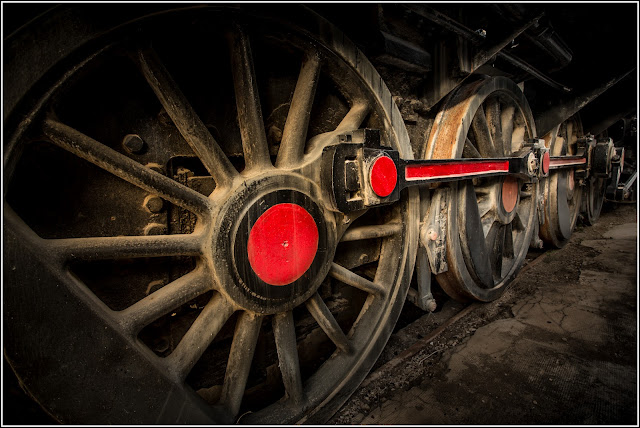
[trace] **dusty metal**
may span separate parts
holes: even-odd
[[[477,69],[497,55],[553,88],[567,90],[539,67],[502,50],[537,23],[537,13],[500,35],[473,30],[428,6],[407,7],[454,33],[441,38],[430,24],[382,26],[382,54],[375,57],[410,106],[401,112],[374,66],[341,31],[305,7],[212,5],[116,7],[59,6],[12,33],[5,39],[4,266],[5,356],[27,390],[61,423],[257,424],[321,423],[336,411],[364,378],[386,343],[406,297],[425,310],[434,310],[431,273],[455,299],[496,299],[518,271],[535,227],[544,150],[529,141],[537,134],[527,102],[513,82],[501,77],[473,81],[451,92],[470,72],[504,74],[502,70]],[[273,207],[303,209],[318,230],[317,249],[311,252],[309,269],[282,284],[265,281],[251,262],[249,244],[255,224]],[[549,180],[567,175],[566,186],[553,186],[549,197],[574,201],[585,180],[587,223],[597,221],[613,157],[610,144],[587,145],[587,169],[573,168],[585,156],[553,155]],[[473,175],[407,176],[407,169],[500,163],[504,168]],[[371,175],[380,158],[390,159],[397,171],[394,187],[373,189]],[[574,54],[552,33],[542,31],[538,42],[563,64]],[[560,110],[550,111],[541,123],[553,122],[602,93],[590,88]],[[570,232],[563,204],[558,213],[563,240]],[[430,136],[411,145],[405,123],[413,127],[411,136]],[[293,228],[285,228],[281,247],[287,249]],[[408,287],[416,265],[417,289]],[[430,109],[445,96],[437,117]],[[372,8],[381,19],[386,6]],[[413,160],[414,153],[425,153],[426,160]],[[427,104],[416,100],[431,91]],[[635,172],[622,190],[629,191]],[[424,81],[436,82],[423,92]],[[603,116],[599,128],[612,120]]]
[[[142,140],[140,136],[136,134],[127,134],[124,138],[122,143],[124,148],[131,154],[142,154],[146,149],[146,143]]]
[[[515,208],[509,213],[501,202],[502,177],[490,177],[473,183],[468,180],[450,185],[451,196],[446,210],[448,246],[447,256],[448,271],[435,276],[445,291],[456,299],[491,300],[499,296],[521,267],[529,245],[536,220],[538,183],[520,183]],[[536,136],[535,125],[527,102],[519,88],[507,79],[499,78],[486,78],[461,87],[447,98],[436,118],[436,122],[426,143],[426,157],[430,159],[460,158],[463,154],[468,139],[483,158],[498,156],[515,157],[522,148]],[[509,112],[506,118],[499,112]],[[436,191],[434,198],[441,192]]]
[[[542,184],[542,192],[544,200],[543,211],[543,222],[540,227],[540,236],[543,241],[555,247],[559,248],[565,245],[571,236],[581,209],[583,189],[579,184],[575,169],[586,170],[587,166],[586,152],[585,147],[579,144],[579,140],[584,137],[582,126],[579,116],[574,116],[557,127],[550,133],[545,136],[545,143],[549,148],[552,155],[549,176]]]
[[[539,20],[544,15],[541,13],[524,22],[501,40],[495,43],[491,46],[483,49],[475,55],[472,62],[473,66],[469,72],[473,72],[488,61],[495,55],[499,53],[513,42],[518,37],[524,33],[530,28],[537,25]]]
[[[420,46],[384,31],[380,31],[381,38],[380,49],[383,52],[374,56],[376,60],[384,63],[390,64],[409,71],[417,73],[426,73],[432,69],[432,60],[431,55]]]
[[[536,113],[536,127],[543,136],[554,127],[568,119],[572,116],[580,111],[599,97],[606,93],[634,72],[635,68],[625,71],[603,82],[601,82],[577,93],[575,91],[571,97],[564,97],[558,100],[554,100],[551,108],[545,109],[545,111]],[[593,132],[590,128],[587,131]]]
[[[508,62],[524,71],[552,88],[566,92],[570,92],[573,90],[571,88],[554,80],[521,59],[514,55],[503,52],[499,52],[498,55],[502,58]]]
[[[117,101],[101,103],[92,123],[77,119],[70,105],[82,94],[72,66],[61,85],[40,92],[32,114],[45,119],[32,125],[57,155],[67,158],[74,169],[95,168],[77,183],[76,194],[92,199],[105,197],[115,216],[85,207],[79,219],[95,219],[107,225],[116,221],[127,201],[118,188],[136,195],[131,205],[143,224],[134,236],[92,236],[88,230],[22,220],[24,209],[12,216],[10,206],[5,207],[5,234],[15,251],[5,252],[5,263],[16,266],[5,289],[13,319],[5,325],[15,339],[6,343],[5,353],[29,391],[60,421],[75,423],[232,423],[249,409],[242,422],[284,423],[321,421],[338,408],[367,373],[381,351],[404,302],[414,266],[417,243],[418,193],[412,189],[393,205],[348,215],[335,211],[319,189],[322,151],[336,136],[361,127],[379,129],[381,142],[408,160],[412,155],[407,132],[389,91],[366,58],[339,31],[307,9],[295,7],[295,19],[263,8],[238,14],[238,7],[209,7],[209,14],[188,6],[174,18],[188,17],[185,29],[197,28],[211,40],[224,41],[222,27],[231,29],[231,60],[205,76],[181,60],[182,49],[195,49],[189,32],[166,39],[163,20],[170,15],[154,15],[134,26],[124,25],[108,37],[115,45],[84,77],[99,80],[103,64],[122,71],[125,100],[136,107],[120,116]],[[311,266],[303,278],[282,286],[261,284],[242,250],[254,223],[266,209],[287,202],[304,208],[319,229],[319,245]],[[17,330],[42,324],[29,315],[23,300],[38,289],[46,297],[38,312],[58,321],[37,329],[39,338],[23,336]],[[109,279],[119,271],[128,287],[110,291],[113,282],[90,284],[84,276],[74,276],[77,264],[101,262],[95,276]],[[24,205],[16,186],[26,167],[38,167],[38,158],[5,160],[18,167],[9,174],[11,202]],[[32,377],[26,370],[48,340],[58,343],[49,364]],[[145,153],[135,154],[111,135],[138,134],[142,140],[154,141]],[[284,130],[281,140],[265,138],[265,122],[283,104],[288,112],[276,126]],[[288,59],[301,73],[291,76],[262,52]],[[229,58],[225,43],[210,43],[214,58]],[[321,330],[327,331],[328,343],[321,347],[308,346]],[[199,98],[200,88],[222,88],[218,96]],[[31,227],[60,234],[45,240],[35,234]],[[281,74],[280,85],[262,77],[261,72]],[[100,386],[88,394],[78,394],[88,382]],[[109,115],[114,130],[101,126],[102,114]],[[120,35],[134,41],[143,34],[142,42],[117,44]],[[58,115],[48,118],[40,114],[55,105]],[[311,87],[326,78],[323,92],[317,94]],[[102,176],[110,177],[107,185],[92,187]],[[265,315],[273,317],[273,330],[262,322]],[[252,400],[254,390],[262,391],[262,401]],[[160,105],[171,120],[161,120]],[[11,150],[12,157],[20,157],[22,150]],[[282,87],[293,90],[293,101]],[[65,402],[52,406],[53,397]],[[105,411],[104,402],[116,403]]]
[[[432,8],[423,5],[409,7],[412,11],[423,17],[431,20],[436,23],[468,40],[475,45],[479,45],[486,39],[478,33]],[[506,44],[501,43],[497,46],[490,49],[495,50],[495,54],[544,83],[556,89],[568,92],[572,90],[565,85],[557,82],[538,69],[514,55],[501,50]],[[479,53],[473,61],[476,69],[480,62],[491,57]],[[524,28],[516,31],[517,34],[521,33],[536,22],[534,18],[530,23],[526,24]],[[502,48],[498,49],[501,44]]]

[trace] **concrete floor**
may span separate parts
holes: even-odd
[[[351,422],[371,424],[638,424],[637,397],[637,211],[632,205],[603,214],[597,226],[576,231],[569,244],[562,249],[545,253],[546,259],[527,270],[525,284],[517,284],[532,289],[511,306],[511,317],[490,322],[474,331],[456,346],[443,353],[436,376],[423,378],[419,384],[395,390]]]

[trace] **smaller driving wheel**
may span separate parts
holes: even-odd
[[[549,177],[544,181],[541,187],[544,199],[544,223],[540,228],[540,237],[544,242],[559,248],[565,245],[570,238],[575,225],[581,205],[582,189],[575,178],[574,169],[562,169],[550,172]],[[557,126],[544,137],[545,145],[549,148],[551,156],[569,156],[578,154],[577,140],[583,134],[581,122],[577,114]]]
[[[447,270],[435,276],[449,296],[459,300],[491,301],[499,297],[518,272],[526,255],[536,219],[536,203],[539,186],[508,175],[461,181],[438,189],[434,192],[431,209],[447,210],[439,217],[446,219],[445,233]],[[443,106],[437,115],[428,140],[425,157],[430,159],[516,157],[528,139],[535,135],[535,126],[529,106],[523,94],[515,83],[504,77],[482,79],[457,89],[443,102]],[[433,201],[439,202],[437,208]]]

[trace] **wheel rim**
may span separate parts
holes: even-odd
[[[31,393],[60,421],[94,422],[105,416],[101,402],[116,402],[144,422],[223,422],[282,423],[323,420],[331,415],[361,381],[383,348],[402,307],[413,267],[417,229],[417,192],[409,193],[395,206],[347,216],[331,211],[320,190],[319,155],[338,134],[361,127],[381,128],[382,142],[411,159],[409,140],[394,102],[370,63],[331,26],[306,10],[295,16],[301,28],[314,29],[321,37],[264,18],[265,10],[229,13],[213,8],[215,22],[228,28],[230,92],[218,94],[236,102],[205,108],[179,65],[181,58],[162,34],[167,17],[142,20],[130,31],[123,30],[127,44],[118,44],[88,61],[82,74],[65,76],[30,116],[43,118],[22,135],[16,134],[5,178],[10,182],[5,203],[5,229],[11,254],[4,260],[16,268],[7,279],[6,306],[15,316],[6,326],[14,338],[5,345],[8,359]],[[62,221],[58,227],[25,214],[31,206],[21,198],[22,178],[46,156],[31,151],[48,150],[79,163],[80,158],[140,188],[149,221],[141,237],[129,230],[122,237],[105,227],[105,236],[92,235],[72,221]],[[153,147],[152,138],[125,142],[122,148],[109,143],[109,134],[67,105],[79,98],[83,80],[99,79],[100,71],[121,57],[131,57],[164,110],[161,116],[130,130],[115,126],[121,135],[159,126],[178,132],[186,143]],[[105,376],[81,379],[103,386],[82,397],[84,410],[73,404],[78,396],[70,391],[54,403],[52,390],[80,391],[75,369],[52,363],[44,376],[33,377],[27,369],[41,349],[36,340],[24,339],[25,326],[32,327],[17,284],[43,284],[43,295],[55,295],[54,286],[63,286],[84,326],[78,336],[95,335],[117,362],[106,364],[81,340],[76,353],[66,354],[72,365],[127,372],[127,376],[114,375],[108,386]],[[136,301],[132,295],[108,300],[108,290],[88,286],[85,277],[91,260],[137,260],[143,264],[155,258],[190,257],[165,281],[147,286],[147,295]],[[285,229],[281,244],[306,254],[297,268],[283,268],[272,278],[269,263],[274,244],[259,240],[277,226]],[[292,83],[283,83],[292,72],[270,69],[267,54],[299,58]],[[181,12],[177,25],[188,23],[208,35],[206,10]],[[229,109],[238,111],[237,139],[225,140]],[[303,242],[297,237],[302,225],[282,218],[293,209],[309,231]],[[284,110],[274,101],[284,86],[291,90],[292,102]],[[110,421],[132,421],[131,414],[116,408],[106,412]],[[102,225],[122,213],[108,214],[86,208]],[[68,303],[55,308],[41,301],[42,313],[55,318]],[[131,52],[130,37],[138,31],[148,39]],[[207,365],[226,353],[222,372]],[[53,327],[44,329],[53,339],[64,334]],[[324,352],[306,352],[319,342],[328,349]],[[98,185],[76,186],[83,195]],[[43,279],[36,282],[28,270],[39,271]],[[61,339],[67,352],[73,348],[67,339]],[[117,206],[117,199],[105,193],[107,201]],[[283,252],[280,261],[296,260]],[[172,152],[162,161],[161,151]],[[25,142],[35,134],[33,145]]]
[[[605,178],[589,177],[586,188],[585,213],[586,214],[584,218],[587,224],[592,226],[598,221],[604,201],[606,190],[606,182]]]
[[[575,178],[573,170],[551,171],[549,177],[542,185],[544,197],[544,209],[545,221],[540,230],[540,235],[543,240],[559,248],[563,246],[570,238],[580,210],[582,190]],[[577,155],[577,140],[582,134],[582,127],[579,117],[575,116],[564,122],[544,137],[545,144],[550,150],[550,156]]]
[[[502,294],[521,266],[529,246],[536,213],[537,184],[528,184],[510,177],[495,177],[463,181],[435,191],[436,199],[444,197],[448,200],[447,223],[447,271],[437,276],[438,281],[448,294],[457,299],[493,300]],[[505,78],[486,78],[458,89],[445,100],[432,128],[426,149],[426,158],[441,159],[468,157],[482,158],[512,156],[523,147],[525,141],[535,135],[535,127],[528,104],[517,85]]]

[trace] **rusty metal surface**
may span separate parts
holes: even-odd
[[[472,299],[487,301],[498,297],[519,270],[526,254],[537,213],[538,183],[518,183],[517,208],[510,211],[500,202],[503,179],[489,179],[462,182],[449,187],[452,195],[448,203],[447,260],[448,270],[436,276],[441,285],[452,297],[465,300]],[[449,95],[437,117],[426,145],[426,158],[454,158],[463,156],[465,145],[473,145],[480,156],[489,157],[496,155],[516,156],[527,140],[535,135],[535,125],[526,100],[518,87],[505,78],[485,78],[463,86]],[[446,189],[437,189],[434,199]]]

